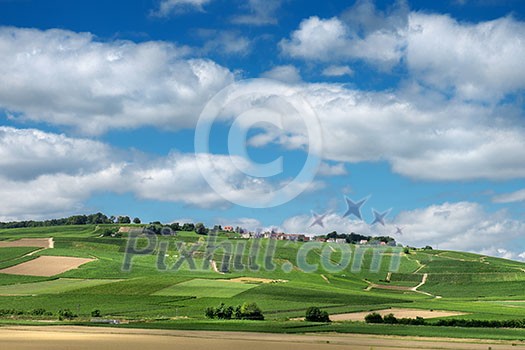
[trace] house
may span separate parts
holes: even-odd
[[[249,232],[245,232],[241,234],[241,238],[245,239],[249,239],[251,238],[251,234]]]
[[[340,244],[346,244],[346,239],[344,238],[337,238],[335,241],[335,243]]]
[[[335,239],[331,238],[330,238],[325,241],[328,243],[335,243]]]
[[[225,231],[232,232],[234,231],[234,228],[231,226],[226,226],[222,229]]]
[[[360,245],[364,245],[368,244],[368,240],[360,240],[359,243]]]

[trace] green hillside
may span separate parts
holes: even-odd
[[[399,308],[452,311],[464,314],[450,317],[483,320],[522,319],[525,314],[525,264],[517,262],[467,253],[432,250],[411,250],[408,254],[399,248],[344,245],[344,255],[339,244],[281,241],[265,239],[247,240],[219,235],[211,247],[205,237],[192,232],[178,232],[176,236],[155,236],[156,243],[147,254],[137,254],[131,259],[129,271],[122,271],[126,248],[130,248],[126,237],[101,237],[102,227],[84,225],[0,230],[0,243],[23,238],[54,237],[54,248],[39,250],[35,248],[0,248],[0,269],[44,256],[62,256],[96,259],[75,269],[50,277],[42,277],[0,273],[0,322],[9,323],[45,318],[56,320],[58,311],[68,309],[79,316],[70,322],[89,322],[92,310],[99,309],[102,317],[127,322],[121,326],[197,329],[249,330],[285,332],[328,331],[404,334],[411,334],[418,329],[420,335],[453,335],[444,328],[437,332],[433,327],[367,325],[361,322],[335,322],[331,324],[317,324],[289,319],[304,317],[307,307],[318,306],[332,315],[354,312]],[[266,321],[223,321],[206,319],[204,309],[222,304],[235,306],[254,301],[263,311]],[[507,337],[507,331],[496,329],[470,334],[474,336]],[[144,252],[149,242],[144,236],[136,240],[135,250]],[[517,329],[510,337],[514,339],[525,338],[525,330]],[[315,271],[305,272],[298,267],[304,262]],[[193,251],[190,259],[180,259],[187,251]],[[237,253],[227,258],[229,246]],[[37,309],[46,309],[47,315],[38,315]],[[271,260],[265,255],[271,252]]]

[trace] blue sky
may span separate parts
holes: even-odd
[[[330,231],[393,235],[405,244],[461,249],[518,259],[525,259],[525,151],[524,94],[525,80],[525,5],[520,1],[466,0],[438,1],[352,1],[232,0],[57,1],[0,1],[0,75],[0,164],[0,220],[39,219],[102,211],[110,215],[138,216],[145,221],[201,221],[207,224],[238,225],[251,229],[277,227],[288,232],[325,233]],[[219,103],[208,137],[209,149],[196,155],[195,136],[206,114]],[[345,214],[345,196],[355,201],[368,198],[362,208],[363,220]],[[273,176],[259,176],[266,163],[282,159],[282,168]],[[389,211],[384,226],[373,222],[372,210]],[[314,162],[306,177],[294,182],[308,158]],[[323,227],[313,224],[312,212],[325,215]],[[221,180],[216,188],[208,182]],[[227,143],[238,141],[235,150]],[[393,234],[402,227],[403,235]]]

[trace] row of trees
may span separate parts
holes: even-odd
[[[0,222],[0,229],[9,228],[39,227],[73,225],[91,225],[120,223],[121,224],[129,224],[132,222],[139,225],[142,221],[137,217],[132,220],[129,216],[111,216],[109,217],[102,213],[98,212],[98,213],[87,215],[76,215],[65,218],[39,221],[35,221],[31,220],[27,221]]]
[[[264,320],[264,316],[261,310],[256,303],[244,303],[235,307],[231,306],[227,306],[222,302],[218,307],[214,308],[213,307],[209,307],[205,309],[205,317],[212,319],[221,319],[226,320],[231,319],[254,320]]]
[[[382,242],[387,243],[394,242],[395,239],[389,236],[367,236],[355,233],[354,232],[347,234],[344,233],[338,234],[336,230],[324,236],[324,238],[331,239],[345,239],[347,243],[351,244],[355,244],[363,240],[369,241],[370,243],[377,242]]]
[[[525,319],[501,320],[486,320],[464,319],[443,319],[435,321],[427,321],[421,317],[411,318],[397,318],[392,314],[388,314],[384,316],[374,312],[365,316],[365,322],[370,323],[398,324],[417,325],[425,325],[451,327],[464,327],[469,328],[473,327],[484,328],[525,328]]]

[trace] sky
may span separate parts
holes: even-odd
[[[404,244],[475,252],[525,261],[525,3],[518,0],[383,1],[207,0],[66,1],[0,0],[0,221],[53,218],[98,212],[142,218],[143,222],[201,222],[264,230],[272,228],[292,233],[323,234],[331,231],[392,236]]]

